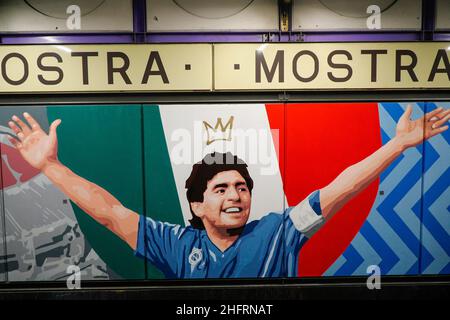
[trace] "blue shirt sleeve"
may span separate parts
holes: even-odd
[[[181,226],[153,220],[152,218],[141,215],[139,221],[137,243],[135,254],[136,256],[144,258],[148,260],[164,273],[167,275],[172,275],[176,274],[178,263],[178,253],[182,251],[183,242],[180,239],[185,231],[186,228],[181,227]]]
[[[322,211],[320,201],[320,190],[317,190],[310,194],[310,195],[308,198],[309,203],[311,207],[315,212],[318,215],[322,215]]]

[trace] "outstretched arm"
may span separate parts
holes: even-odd
[[[58,160],[57,153],[58,144],[56,130],[61,122],[59,119],[52,123],[48,135],[43,131],[35,119],[27,113],[23,114],[29,126],[17,116],[13,116],[12,121],[8,123],[11,129],[16,133],[18,140],[10,138],[10,141],[29,164],[43,173],[63,192],[75,203],[98,222],[105,226],[126,242],[134,251],[136,248],[137,235],[139,215],[123,206],[120,202],[107,191],[95,184],[79,176],[65,166]]]
[[[367,187],[372,182],[405,150],[410,147],[418,145],[423,141],[443,132],[448,129],[448,125],[444,126],[450,118],[450,110],[445,110],[441,108],[436,109],[427,114],[423,117],[414,121],[410,120],[412,109],[409,105],[406,110],[398,122],[396,130],[396,136],[386,144],[369,156],[361,161],[347,168],[340,174],[328,185],[320,190],[320,200],[323,216],[327,221],[350,200]]]

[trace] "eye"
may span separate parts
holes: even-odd
[[[240,192],[244,192],[247,191],[247,188],[245,187],[241,187],[238,189]]]
[[[215,192],[219,194],[224,194],[225,193],[225,189],[219,189]]]

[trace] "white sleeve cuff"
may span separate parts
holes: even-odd
[[[321,227],[325,221],[322,215],[318,215],[312,208],[309,203],[309,195],[301,202],[290,211],[289,215],[296,229],[302,233],[308,238],[312,237]]]

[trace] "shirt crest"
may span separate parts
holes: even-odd
[[[189,262],[189,263],[191,266],[191,268],[195,268],[200,261],[202,260],[203,256],[202,249],[201,249],[194,247],[191,252],[188,258]]]

